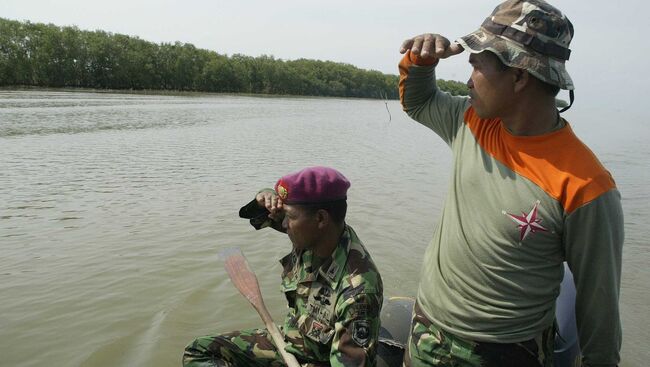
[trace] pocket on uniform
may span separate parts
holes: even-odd
[[[307,338],[315,342],[322,344],[327,344],[331,341],[335,331],[333,328],[328,325],[321,322],[317,321],[313,318],[309,316],[302,315],[298,320],[298,327],[303,337]]]

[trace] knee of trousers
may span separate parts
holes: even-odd
[[[204,357],[217,358],[221,355],[221,346],[224,346],[226,340],[220,336],[205,336],[197,338],[186,346],[184,351],[183,360],[200,358]]]

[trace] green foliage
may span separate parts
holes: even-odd
[[[465,96],[469,94],[469,89],[466,84],[457,81],[445,80],[438,79],[437,84],[440,89],[448,92],[453,95],[461,95]]]
[[[286,61],[269,56],[252,57],[236,54],[229,57],[180,42],[156,44],[135,37],[98,31],[83,31],[75,27],[60,27],[50,24],[22,22],[0,18],[0,86],[82,87],[102,89],[163,90],[326,96],[398,99],[398,76],[360,69],[352,65],[327,61],[301,59]],[[440,80],[437,85],[453,94],[467,94],[467,88],[462,83]]]

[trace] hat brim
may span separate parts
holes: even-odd
[[[480,53],[484,51],[491,51],[507,66],[525,69],[538,78],[545,82],[567,90],[574,90],[573,82],[566,69],[564,62],[525,48],[513,41],[491,33],[481,28],[456,40],[464,49],[471,53]]]

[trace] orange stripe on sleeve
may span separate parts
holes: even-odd
[[[399,63],[399,70],[400,74],[399,85],[400,102],[403,108],[406,109],[406,106],[404,104],[404,85],[409,73],[409,68],[414,65],[423,66],[435,65],[438,63],[438,59],[433,57],[431,58],[422,58],[416,55],[411,54],[409,49]]]
[[[604,193],[616,188],[613,178],[588,147],[578,139],[568,124],[562,129],[540,136],[516,136],[511,134],[503,127],[500,119],[481,119],[471,106],[465,113],[465,121],[483,150],[510,169],[533,182],[554,198],[560,202],[566,212],[570,213]]]

